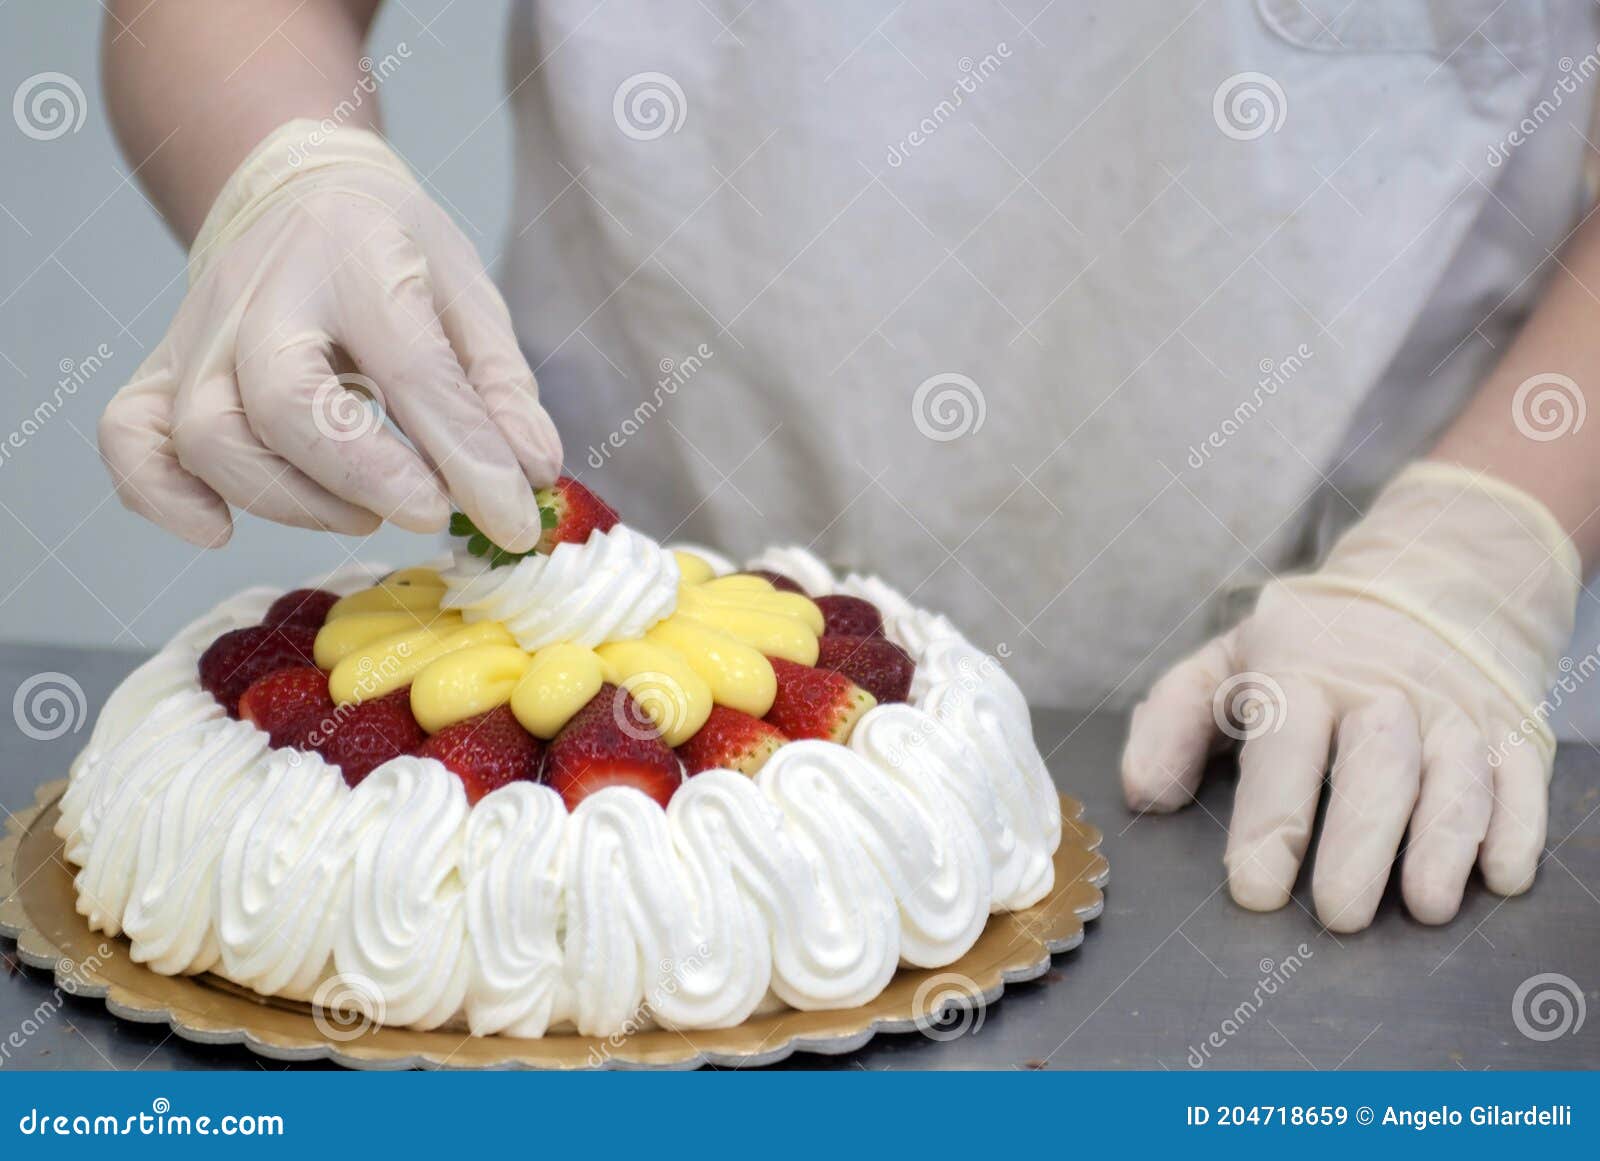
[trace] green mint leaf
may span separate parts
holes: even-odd
[[[460,512],[452,512],[449,523],[450,535],[467,538],[466,549],[469,554],[485,559],[492,568],[513,565],[528,556],[535,555],[536,550],[520,553],[510,552],[493,543],[487,535],[480,531],[469,517]],[[541,507],[541,527],[547,529],[555,527],[556,515],[553,510]]]

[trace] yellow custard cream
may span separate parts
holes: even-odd
[[[412,713],[429,734],[507,703],[525,730],[549,740],[608,682],[625,688],[669,745],[678,746],[702,727],[715,703],[761,718],[770,710],[777,690],[769,655],[808,665],[816,661],[823,618],[816,604],[800,594],[778,591],[765,579],[745,573],[717,576],[710,562],[680,550],[671,555],[679,577],[674,601],[636,635],[594,643],[558,639],[527,650],[524,635],[470,607],[440,608],[450,589],[436,570],[407,568],[336,602],[315,642],[317,664],[330,670],[329,691],[336,703],[365,702],[410,684]]]
[[[454,651],[427,664],[413,679],[410,701],[413,714],[422,728],[431,734],[457,722],[508,703],[532,661],[529,655],[512,643],[506,633],[506,643],[478,645]]]
[[[384,581],[374,587],[356,592],[337,601],[328,612],[329,622],[353,614],[375,612],[430,611],[437,610],[446,591],[442,582],[436,585],[414,581],[402,583]],[[416,572],[427,570],[406,570]]]
[[[678,653],[709,686],[713,701],[756,717],[763,717],[770,709],[776,693],[776,681],[771,665],[761,652],[730,635],[683,617],[674,616],[660,623],[646,634],[647,641]]]
[[[710,686],[679,653],[673,650],[643,640],[608,642],[595,650],[604,665],[606,680],[627,690],[641,709],[654,723],[667,745],[676,747],[697,732],[709,716],[713,702]]]
[[[684,584],[701,584],[714,578],[716,574],[711,565],[702,558],[692,553],[679,550],[672,553],[679,569],[680,582]]]
[[[314,650],[314,659],[320,668],[331,670],[347,656],[378,641],[423,629],[447,631],[461,626],[463,622],[459,613],[422,610],[399,612],[378,612],[354,613],[327,622],[317,635]]]
[[[533,654],[529,665],[511,696],[511,708],[521,725],[536,737],[548,740],[554,737],[570,718],[598,692],[604,680],[604,665],[593,649],[569,643],[559,643],[544,647]]]
[[[485,622],[441,631],[429,628],[406,632],[374,642],[348,655],[335,666],[329,677],[329,692],[336,703],[360,702],[380,697],[413,682],[431,663],[455,651],[481,645],[513,645],[511,635],[500,624]]]

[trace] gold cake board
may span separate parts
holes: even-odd
[[[1007,983],[1034,979],[1050,968],[1051,956],[1082,943],[1086,922],[1100,915],[1109,871],[1097,829],[1081,821],[1082,803],[1062,795],[1063,838],[1055,857],[1055,886],[1046,900],[1024,911],[993,915],[971,951],[939,970],[900,969],[882,993],[866,1005],[846,1010],[803,1012],[787,1009],[753,1017],[732,1029],[684,1031],[652,1029],[609,1038],[556,1033],[542,1038],[474,1037],[459,1031],[420,1031],[389,1026],[343,1027],[305,1003],[256,995],[214,975],[162,976],[131,960],[127,941],[92,931],[75,909],[73,874],[54,831],[64,779],[38,788],[35,805],[10,817],[0,846],[0,932],[15,939],[23,962],[52,971],[63,992],[103,999],[111,1013],[132,1021],[167,1024],[179,1037],[206,1044],[243,1044],[265,1057],[293,1061],[328,1059],[352,1068],[618,1068],[681,1069],[712,1065],[739,1067],[773,1063],[797,1051],[840,1053],[858,1049],[879,1032],[927,1031],[937,1040],[973,1008],[996,1001]]]

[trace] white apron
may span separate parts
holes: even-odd
[[[519,183],[503,276],[508,298],[573,469],[648,532],[747,552],[776,541],[810,544],[824,559],[877,572],[922,603],[948,611],[983,648],[1003,650],[1029,695],[1040,704],[1121,705],[1211,632],[1237,592],[1298,563],[1385,478],[1425,447],[1477,383],[1546,280],[1548,258],[1584,210],[1583,141],[1600,81],[1600,18],[1587,3],[1377,0],[1065,4],[527,0],[514,8],[509,45]]]

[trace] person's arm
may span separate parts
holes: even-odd
[[[1578,549],[1586,572],[1600,562],[1600,415],[1585,422],[1586,396],[1600,403],[1600,216],[1589,217],[1557,260],[1550,286],[1496,368],[1428,457],[1482,471],[1517,487],[1541,501],[1559,521]]]
[[[294,526],[366,535],[384,518],[416,532],[441,529],[454,505],[503,548],[531,549],[542,529],[536,496],[560,471],[561,448],[504,304],[473,246],[376,129],[375,85],[362,71],[361,48],[376,0],[112,0],[104,27],[106,88],[110,114],[131,166],[189,249],[189,289],[165,337],[106,407],[99,425],[99,447],[123,504],[194,544],[215,548],[230,539],[235,509]]]
[[[1491,890],[1514,895],[1530,887],[1542,858],[1555,745],[1548,692],[1559,680],[1571,692],[1562,650],[1572,630],[1583,571],[1600,560],[1600,421],[1585,421],[1586,395],[1600,358],[1600,220],[1578,230],[1543,298],[1502,360],[1426,459],[1403,470],[1313,573],[1275,578],[1244,621],[1165,673],[1135,712],[1121,768],[1125,797],[1133,810],[1173,811],[1192,799],[1213,746],[1221,738],[1240,739],[1240,774],[1224,858],[1232,897],[1251,910],[1282,907],[1297,882],[1326,780],[1330,793],[1311,880],[1318,915],[1331,929],[1351,931],[1370,923],[1397,861],[1404,899],[1416,919],[1435,924],[1455,916],[1475,862]]]
[[[107,108],[117,139],[143,187],[185,245],[191,244],[218,192],[251,149],[277,127],[294,118],[324,119],[357,89],[362,45],[380,0],[255,0],[242,4],[220,4],[212,0],[108,0],[102,45]],[[371,95],[342,122],[358,129],[377,125],[376,95]]]

